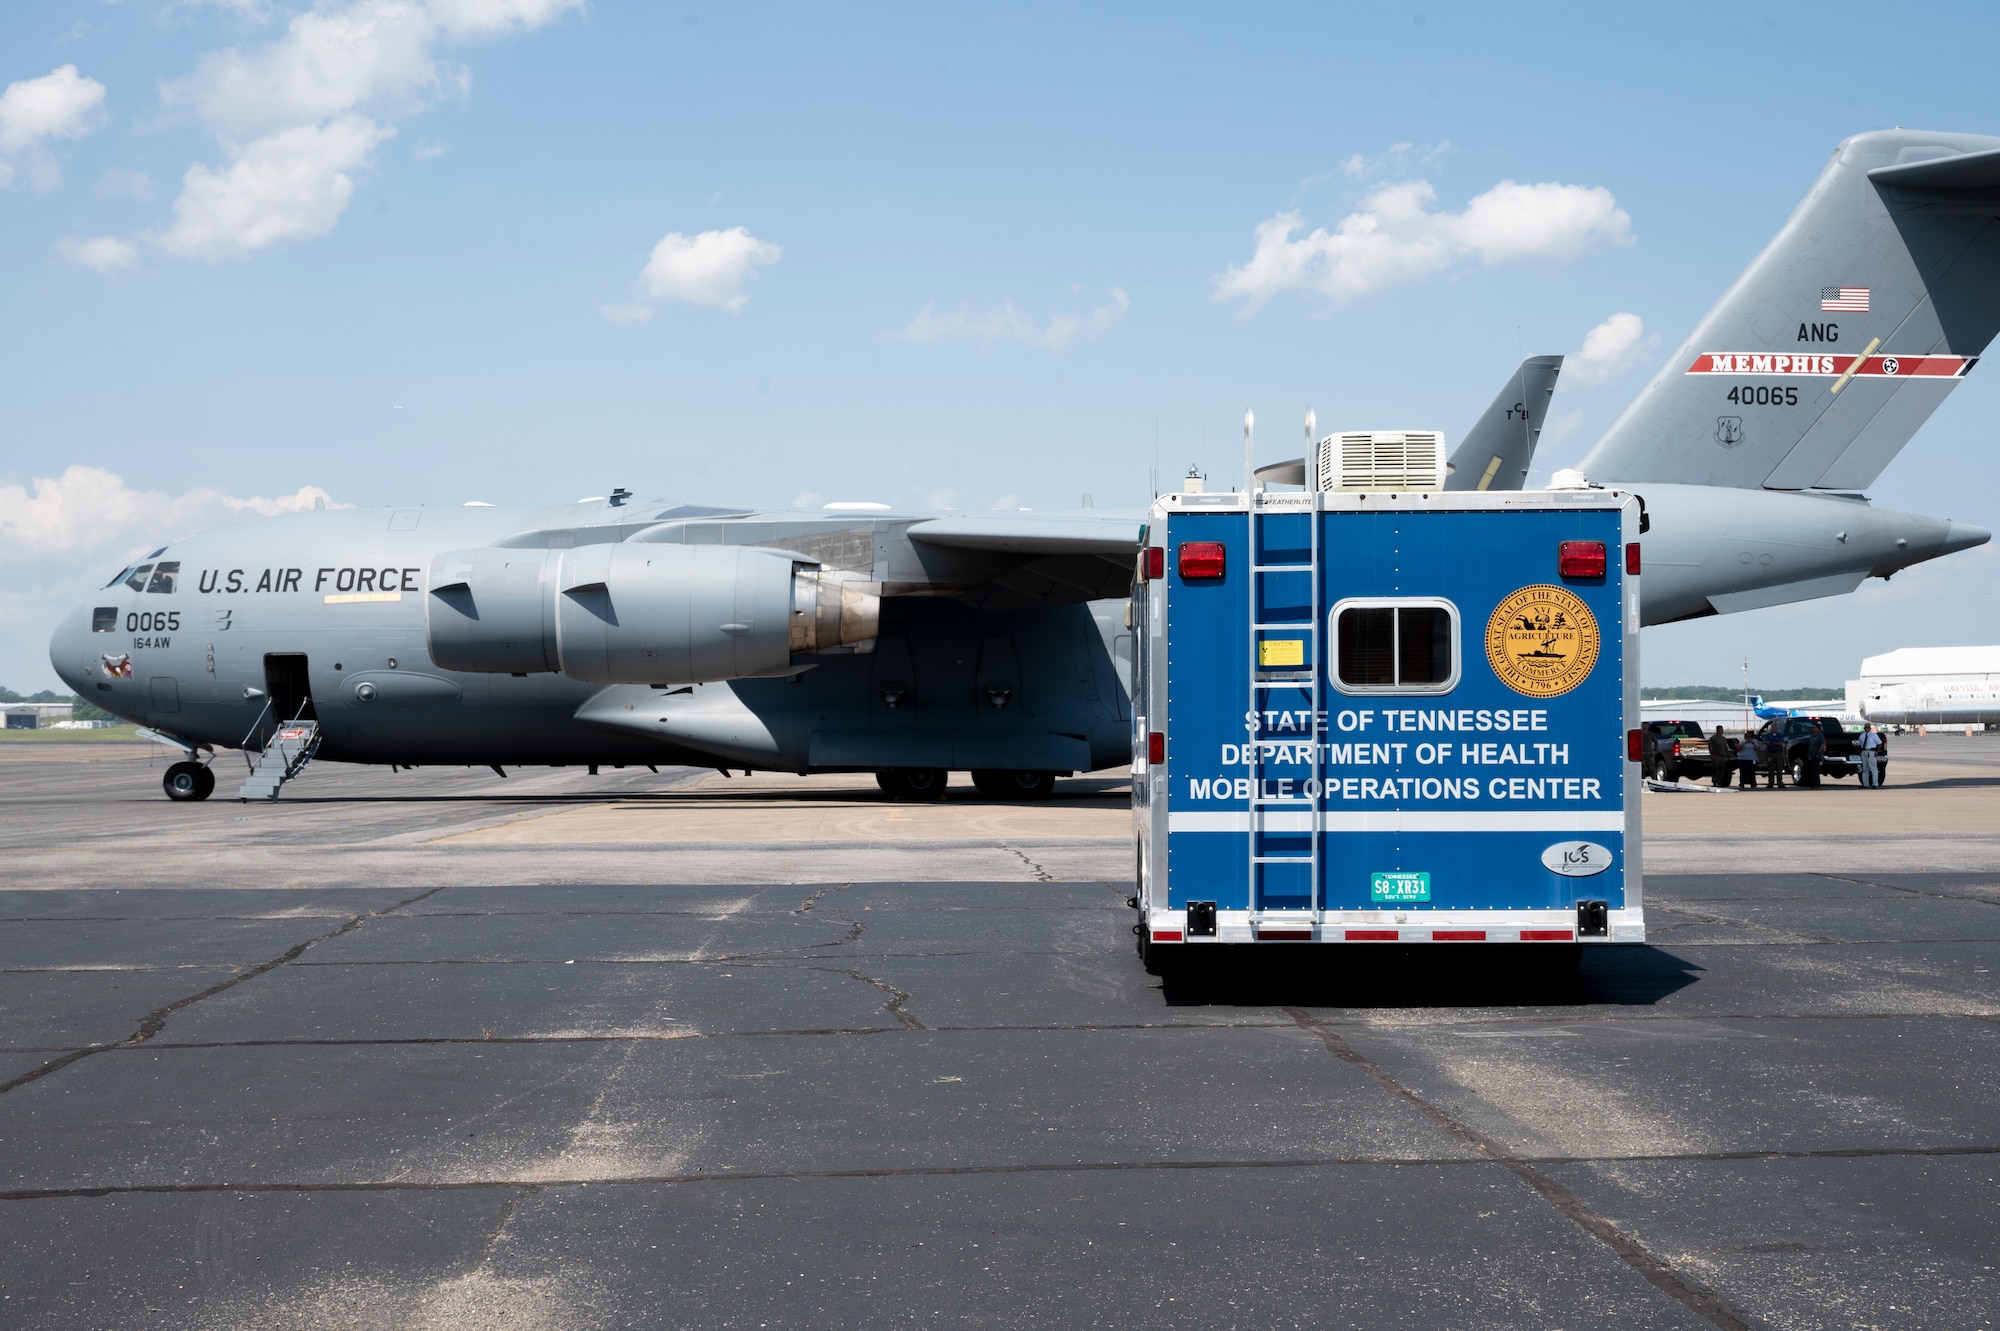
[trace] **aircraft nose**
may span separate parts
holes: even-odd
[[[57,676],[80,697],[86,696],[94,679],[84,670],[91,606],[76,606],[59,622],[50,639],[50,662]]]
[[[1939,550],[1939,554],[1950,554],[1987,543],[1991,538],[1991,532],[1980,526],[1948,519],[1946,534]]]

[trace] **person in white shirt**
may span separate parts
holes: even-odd
[[[1861,741],[1861,784],[1863,788],[1880,788],[1878,769],[1878,752],[1882,746],[1883,741],[1874,724],[1868,723],[1865,728]]]

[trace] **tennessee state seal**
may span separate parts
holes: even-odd
[[[1562,587],[1544,584],[1525,587],[1511,594],[1496,607],[1488,621],[1485,641],[1488,661],[1497,676],[1514,691],[1533,698],[1550,698],[1569,692],[1587,678],[1598,660],[1601,638],[1598,624],[1584,600]]]

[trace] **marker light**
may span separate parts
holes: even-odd
[[[1163,764],[1166,759],[1166,737],[1164,732],[1155,731],[1148,733],[1147,746],[1147,759],[1150,764]]]
[[[1607,572],[1607,557],[1605,544],[1600,541],[1569,540],[1561,542],[1559,548],[1559,575],[1565,578],[1602,578]]]
[[[1625,570],[1628,575],[1637,576],[1641,571],[1641,560],[1640,545],[1637,541],[1627,544],[1625,548]]]
[[[1642,762],[1642,729],[1633,729],[1627,731],[1627,760],[1633,762]]]
[[[1143,578],[1147,581],[1155,580],[1163,577],[1165,573],[1165,550],[1161,547],[1147,547],[1143,553]]]
[[[1221,542],[1183,542],[1179,547],[1178,564],[1183,581],[1223,579],[1225,568],[1225,548]]]

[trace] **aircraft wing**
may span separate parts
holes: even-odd
[[[917,522],[905,530],[911,540],[948,548],[1012,554],[1045,555],[1063,554],[1104,555],[1129,563],[1137,549],[1145,517],[1136,511],[1095,511],[1071,515],[1010,514],[949,516]]]
[[[985,609],[1002,610],[1054,603],[1111,599],[1129,595],[1144,518],[1140,511],[1080,510],[1053,514],[1025,513],[944,516],[915,522],[902,532],[929,586],[955,585],[958,599]]]

